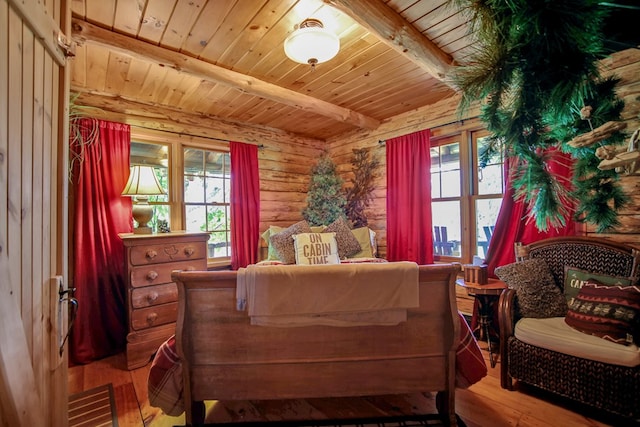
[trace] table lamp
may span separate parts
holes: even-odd
[[[134,165],[131,169],[128,181],[121,195],[131,196],[134,197],[134,203],[132,207],[132,214],[133,218],[138,224],[133,231],[134,234],[151,234],[152,230],[147,224],[153,217],[153,206],[148,204],[148,196],[165,194],[158,181],[153,168],[154,167],[142,165]]]

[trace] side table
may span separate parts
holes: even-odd
[[[462,278],[456,279],[456,284],[464,288],[469,296],[474,297],[478,302],[479,327],[481,334],[484,334],[487,342],[490,362],[492,369],[496,362],[493,356],[491,337],[491,331],[495,329],[493,325],[493,305],[503,291],[507,287],[506,283],[496,279],[488,279],[488,283],[483,285],[472,283],[466,283]]]

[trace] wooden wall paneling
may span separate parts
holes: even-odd
[[[86,45],[77,45],[76,48],[76,56],[70,60],[69,65],[73,71],[71,74],[72,78],[71,82],[78,87],[82,87],[86,86],[86,68],[87,70],[86,61],[86,57],[87,53]]]
[[[132,58],[130,56],[121,54],[116,52],[111,52],[108,57],[105,82],[105,91],[113,93],[120,93],[125,85],[128,72]]]
[[[136,36],[139,30],[141,20],[140,18],[144,9],[144,1],[129,1],[121,2],[116,2],[113,25],[113,29],[119,32],[127,34],[131,36]]]
[[[200,53],[200,57],[210,62],[215,63],[219,62],[221,57],[227,49],[231,48],[235,43],[240,34],[247,28],[252,19],[260,9],[264,8],[266,0],[249,2],[236,2],[233,7],[234,13],[228,16],[220,26],[204,48]],[[231,34],[235,35],[234,40],[230,42],[228,37]]]
[[[166,29],[162,38],[161,44],[174,50],[180,50],[183,45],[190,35],[190,30],[194,24],[207,0],[178,0],[172,14],[172,18]]]
[[[234,2],[224,2],[222,3],[210,1],[204,7],[199,15],[201,19],[197,21],[195,25],[191,28],[190,35],[182,46],[182,51],[193,55],[198,56],[210,42],[210,40],[217,31],[219,27],[225,19],[229,11],[233,6]]]
[[[99,1],[85,0],[86,18],[91,21],[102,24],[108,27],[113,27],[113,13],[116,8],[117,0],[101,0]]]
[[[151,64],[140,60],[132,59],[130,62],[124,86],[122,90],[123,97],[135,98],[139,93],[140,89],[148,74],[151,66]],[[75,72],[76,68],[74,66],[74,71],[71,75],[74,77],[73,82],[76,83],[75,76]],[[84,86],[79,81],[77,86]]]
[[[138,34],[138,38],[155,44],[159,44],[165,32],[167,24],[176,5],[177,1],[175,0],[166,0],[162,1],[147,1],[144,15],[145,19],[143,20]]]
[[[0,96],[0,194],[8,195],[8,177],[9,173],[8,168],[9,160],[8,156],[9,142],[9,135],[8,131],[9,123],[9,85],[3,83],[9,81],[9,67],[0,66]],[[0,257],[7,257],[8,229],[8,197],[0,197]],[[8,46],[9,42],[8,30],[9,26],[8,21],[9,7],[7,1],[0,3],[0,46]],[[0,49],[0,64],[9,64],[9,49]]]
[[[247,32],[242,37],[235,40],[231,45],[227,46],[226,50],[218,57],[217,62],[224,64],[230,67],[234,67],[238,60],[248,54],[251,55],[252,50],[256,43],[260,40],[277,24],[279,17],[290,9],[296,2],[296,0],[269,0],[264,7],[257,9],[255,14],[242,30]]]
[[[27,26],[23,25],[22,29],[21,54],[22,77],[24,81],[20,88],[21,109],[20,118],[20,150],[17,150],[15,159],[21,171],[21,175],[15,175],[20,179],[21,191],[21,199],[19,204],[21,212],[21,222],[18,226],[21,233],[21,270],[20,275],[22,282],[21,309],[24,327],[27,337],[27,342],[32,352],[32,362],[35,371],[41,366],[40,353],[34,351],[34,336],[42,332],[37,327],[39,317],[36,311],[37,303],[37,285],[33,280],[32,249],[32,227],[22,227],[22,223],[29,224],[34,220],[34,213],[32,203],[33,193],[31,172],[34,152],[33,147],[33,131],[34,121],[33,114],[34,106],[32,102],[34,98],[33,88],[34,74],[34,42],[33,35]]]
[[[22,291],[19,286],[22,282],[20,256],[22,252],[21,245],[21,224],[20,217],[22,213],[21,200],[22,185],[19,179],[22,175],[21,136],[22,108],[21,104],[22,96],[21,90],[22,86],[22,59],[21,50],[23,25],[21,20],[10,7],[8,28],[9,36],[9,55],[8,64],[17,64],[9,68],[8,82],[10,81],[8,99],[12,100],[8,113],[8,148],[7,152],[8,184],[7,196],[10,210],[7,227],[7,241],[5,249],[15,262],[9,263],[9,275],[14,286],[18,286],[17,291],[19,306],[23,308]]]
[[[88,86],[98,88],[99,91],[104,92],[106,85],[106,71],[108,68],[108,63],[110,55],[108,50],[101,46],[92,46],[91,48],[86,50],[87,54],[85,63],[86,69],[85,73]]]
[[[45,133],[45,111],[49,111],[44,95],[44,80],[35,76],[45,76],[45,52],[41,45],[35,43],[32,69],[33,87],[33,102],[30,106],[33,110],[31,122],[33,139],[32,159],[29,173],[31,174],[31,210],[32,214],[31,227],[32,231],[30,260],[33,272],[32,278],[33,288],[33,346],[35,355],[33,366],[39,382],[47,391],[51,386],[49,372],[49,338],[46,328],[50,316],[49,309],[51,305],[49,281],[51,275],[49,267],[49,246],[45,245],[44,234],[44,222],[48,215],[43,210],[43,200],[44,194],[49,192],[49,188],[44,188],[44,163],[51,153],[49,146],[44,145]],[[49,410],[50,400],[43,400],[44,409],[48,414],[53,412]]]

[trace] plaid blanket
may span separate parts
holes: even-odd
[[[176,350],[175,335],[161,345],[153,360],[148,377],[148,394],[150,405],[162,409],[167,415],[178,416],[184,411],[182,365]],[[487,375],[487,367],[477,342],[462,314],[458,315],[461,323],[460,334],[460,341],[456,356],[456,387],[464,389],[479,381]]]

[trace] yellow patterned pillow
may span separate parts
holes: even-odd
[[[301,265],[339,264],[340,260],[338,253],[337,243],[335,237],[335,233],[301,233],[293,236],[295,249],[295,254],[296,264]]]

